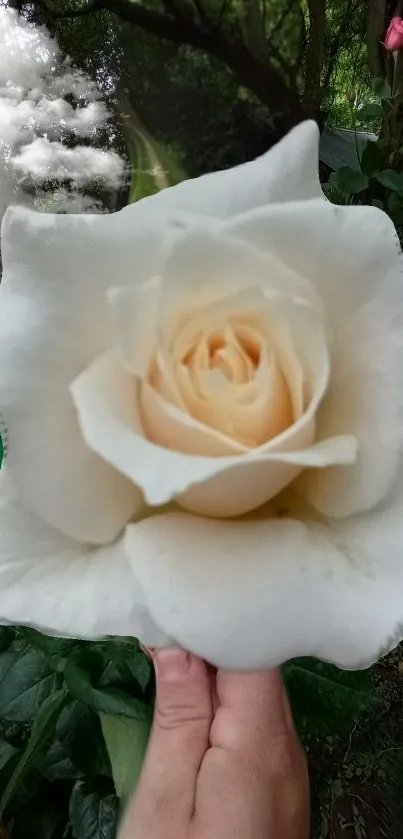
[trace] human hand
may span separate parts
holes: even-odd
[[[175,648],[160,650],[154,657],[157,681],[156,711],[148,749],[138,788],[125,816],[118,839],[307,839],[309,834],[309,783],[304,755],[294,729],[291,714],[279,671],[239,674],[221,670],[213,674],[201,660]]]

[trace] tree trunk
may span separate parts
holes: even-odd
[[[370,70],[373,76],[378,76],[385,78],[390,75],[389,69],[387,63],[385,51],[382,46],[382,41],[385,35],[386,11],[386,0],[368,0],[367,5],[367,44],[368,58]]]
[[[264,21],[260,4],[260,0],[244,0],[245,26],[246,37],[248,46],[256,57],[263,61],[268,60],[268,50],[266,41]]]
[[[325,0],[308,0],[309,22],[310,20],[308,43],[306,53],[304,79],[305,80],[303,102],[305,112],[315,118],[319,114],[322,97],[322,74],[325,57]]]

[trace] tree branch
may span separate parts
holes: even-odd
[[[57,21],[82,17],[107,10],[121,20],[138,27],[162,39],[181,45],[185,44],[221,60],[234,74],[242,85],[249,89],[274,113],[284,114],[283,127],[278,130],[280,134],[305,117],[300,104],[298,94],[287,86],[281,75],[268,62],[264,62],[250,50],[244,42],[233,34],[215,26],[213,21],[200,20],[196,15],[192,16],[167,14],[130,0],[90,0],[85,5],[68,10],[58,11],[49,7],[49,0],[36,0],[38,6],[46,10],[47,15]]]
[[[309,16],[309,34],[305,65],[305,74],[304,101],[308,110],[312,110],[312,116],[316,115],[320,104],[322,93],[322,73],[325,55],[325,0],[307,0]]]
[[[368,0],[367,7],[367,43],[368,57],[371,73],[376,76],[380,76],[384,77],[386,72],[384,57],[382,51],[381,42],[385,32],[386,4],[386,0]]]
[[[248,45],[254,54],[264,61],[268,56],[268,52],[265,33],[265,28],[264,21],[260,4],[260,0],[243,0],[245,29],[247,41]]]
[[[281,29],[286,19],[291,12],[293,8],[296,4],[297,0],[289,0],[288,4],[286,4],[281,14],[273,28],[269,34],[270,39],[277,35]]]

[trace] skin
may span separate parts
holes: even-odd
[[[288,702],[278,670],[239,674],[221,670],[213,671],[201,660],[175,648],[167,648],[154,654],[157,683],[157,696],[155,718],[143,770],[136,793],[128,808],[118,839],[309,839],[309,784],[305,757],[295,732]]]

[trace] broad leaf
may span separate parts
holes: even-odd
[[[130,693],[137,692],[136,689],[140,688],[140,695],[149,687],[153,674],[153,667],[149,658],[139,648],[138,642],[128,643],[118,643],[110,641],[105,648],[105,653],[107,657],[116,669],[118,677],[118,682],[125,686]],[[108,676],[108,672],[100,680],[101,685]]]
[[[382,171],[375,174],[375,177],[378,182],[386,188],[393,191],[403,191],[403,175],[396,173],[394,170],[388,169]]]
[[[363,152],[361,159],[361,168],[364,173],[369,176],[373,176],[381,167],[381,151],[377,142],[368,141]]]
[[[13,628],[5,626],[0,626],[0,653],[6,650],[11,644],[14,639],[15,641],[16,635],[15,631]]]
[[[118,801],[113,791],[112,783],[102,779],[76,781],[71,795],[69,811],[74,839],[116,839]]]
[[[132,719],[101,714],[100,718],[104,737],[112,768],[112,772],[116,791],[121,803],[124,807],[137,784],[141,771],[151,727],[151,720],[147,722]]]
[[[23,637],[30,646],[41,651],[51,658],[56,657],[66,657],[75,647],[80,646],[86,643],[81,641],[44,635],[33,629],[28,627],[18,627],[18,634]]]
[[[382,99],[390,99],[392,95],[391,85],[387,80],[381,77],[375,77],[373,81],[372,88],[375,95]]]
[[[36,765],[48,746],[53,736],[57,721],[62,709],[70,699],[65,689],[61,689],[50,696],[44,701],[35,718],[27,745],[0,799],[0,818],[16,794],[31,768]]]
[[[4,739],[0,739],[0,772],[4,769],[11,760],[19,753],[19,749]]]
[[[331,184],[340,188],[349,194],[356,194],[365,190],[369,185],[369,179],[367,175],[349,167],[342,167],[332,174],[329,180]]]
[[[21,751],[18,747],[8,742],[8,741],[0,737],[0,791],[5,788],[14,770],[19,758]]]
[[[283,673],[297,728],[302,736],[323,736],[347,729],[366,708],[378,701],[368,671],[345,671],[317,660],[308,658],[292,660],[284,666]]]
[[[76,778],[78,773],[92,775],[111,775],[111,767],[106,749],[98,714],[79,701],[74,701],[62,711],[57,724],[56,735],[60,743],[69,755],[76,769]]]
[[[51,744],[46,754],[41,762],[41,774],[50,782],[57,780],[75,780],[82,775],[77,769],[72,760],[66,745],[55,739]]]
[[[374,102],[363,105],[357,112],[357,119],[362,122],[372,122],[379,119],[383,117],[383,109],[381,104]]]
[[[6,720],[23,722],[31,720],[43,702],[60,684],[57,676],[40,653],[27,645],[25,641],[18,640],[13,642],[5,651],[0,654],[0,717]]]
[[[64,673],[65,680],[73,695],[95,711],[113,715],[128,716],[135,719],[149,720],[150,710],[146,703],[135,697],[112,685],[100,685],[100,681],[109,664],[104,652],[94,647],[88,648],[80,648],[74,651],[68,658]]]

